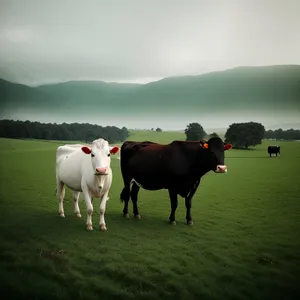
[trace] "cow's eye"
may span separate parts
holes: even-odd
[[[108,156],[109,158],[110,154],[109,152],[107,156]]]
[[[95,156],[92,152],[91,156],[94,157]]]

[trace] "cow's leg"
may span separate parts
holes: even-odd
[[[121,202],[122,201],[124,201],[123,216],[124,217],[129,218],[128,207],[128,203],[130,199],[130,182],[126,183],[120,195]]]
[[[193,225],[193,223],[190,211],[191,211],[191,205],[193,197],[200,183],[200,180],[198,180],[193,186],[189,193],[185,198],[186,214],[186,220],[188,225]]]
[[[178,202],[177,193],[171,190],[167,190],[169,191],[170,200],[171,204],[171,212],[169,218],[170,225],[171,224],[176,225],[175,217],[175,213],[178,205]]]
[[[81,215],[78,203],[79,195],[80,197],[80,192],[74,191],[73,192],[74,208],[74,212],[76,216],[76,217],[81,218]]]
[[[191,210],[192,197],[187,197],[185,198],[186,214],[186,220],[188,225],[193,225],[193,223],[190,210]]]
[[[63,203],[65,195],[65,190],[64,183],[59,181],[58,179],[57,184],[57,193],[59,209],[59,214],[61,217],[65,217],[63,205]]]
[[[134,216],[138,219],[141,219],[141,216],[140,216],[137,204],[138,200],[138,194],[140,187],[134,182],[131,189],[130,196],[131,194],[131,199],[133,203],[133,212]]]
[[[106,208],[106,203],[109,198],[108,197],[108,190],[100,200],[100,220],[99,224],[100,228],[102,231],[106,231],[107,229],[104,216]]]
[[[87,218],[86,224],[87,226],[87,230],[91,231],[93,230],[92,221],[92,216],[93,210],[92,199],[87,189],[83,189],[83,192],[86,204]]]

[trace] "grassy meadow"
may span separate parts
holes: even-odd
[[[267,147],[270,141],[265,141],[253,150],[229,150],[226,154],[227,174],[209,173],[203,177],[192,204],[193,227],[185,225],[185,202],[180,196],[176,216],[177,226],[167,224],[170,211],[170,205],[167,190],[153,192],[140,190],[139,197],[139,206],[142,219],[122,219],[123,206],[118,199],[123,185],[118,159],[112,159],[113,181],[105,216],[108,232],[99,231],[99,200],[95,199],[93,219],[94,231],[88,232],[85,225],[86,217],[84,200],[79,202],[83,219],[74,218],[72,194],[67,188],[64,204],[66,219],[58,217],[58,204],[55,193],[55,149],[62,142],[50,141],[0,139],[0,206],[1,254],[0,283],[1,291],[14,299],[181,299],[254,299],[279,300],[300,299],[300,172],[300,142],[278,142],[281,146],[281,157],[268,158]],[[167,143],[174,139],[185,139],[184,132],[141,132],[132,133],[131,140],[148,140]],[[132,203],[129,210],[132,217]]]

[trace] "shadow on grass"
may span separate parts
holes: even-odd
[[[235,147],[231,148],[234,150],[249,151],[257,151],[262,149],[250,148],[242,148]]]
[[[158,234],[163,236],[170,228],[186,226],[185,220],[177,219],[177,225],[175,226],[168,223],[168,212],[166,212],[166,218],[149,214],[143,214],[141,219],[136,219],[131,212],[129,219],[123,217],[122,212],[112,210],[105,213],[105,221],[109,232],[102,232],[99,227],[99,213],[96,211],[93,216],[93,231],[91,232],[86,229],[86,214],[82,210],[82,218],[76,218],[73,213],[66,213],[65,218],[60,217],[56,211],[31,211],[31,214],[27,213],[21,215],[15,214],[11,216],[7,214],[5,219],[2,219],[0,229],[2,232],[2,239],[8,241],[13,241],[21,244],[25,241],[48,237],[50,239],[60,240],[78,238],[84,234],[94,236],[94,233],[125,235],[129,235],[133,232],[138,233],[147,231],[151,232],[156,228]]]
[[[232,158],[237,159],[270,159],[270,157],[268,156],[254,156],[256,157],[252,156],[240,156],[232,157],[234,156],[229,156],[225,158],[228,159]]]

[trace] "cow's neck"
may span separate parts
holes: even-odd
[[[197,165],[195,177],[200,179],[203,176],[207,173],[212,170],[210,162],[211,160],[211,154],[205,150],[199,150],[201,151],[200,154],[197,158],[196,167]]]

